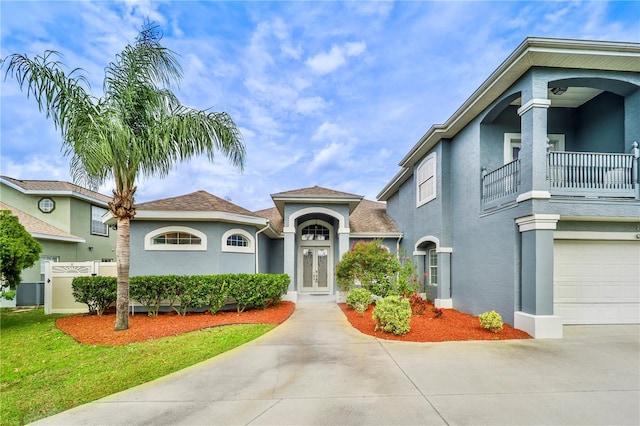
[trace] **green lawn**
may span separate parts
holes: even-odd
[[[82,345],[56,328],[54,321],[62,315],[45,315],[41,309],[25,312],[14,312],[7,309],[0,309],[0,425],[18,425],[28,423],[160,377],[215,356],[252,340],[272,329],[275,325],[236,325],[212,328],[147,342],[117,347]]]

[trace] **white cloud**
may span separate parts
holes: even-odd
[[[319,170],[326,171],[342,167],[349,163],[351,151],[349,145],[333,142],[315,154],[313,159],[310,163],[307,170],[308,175],[316,174]]]
[[[344,139],[348,137],[348,132],[337,125],[326,121],[320,125],[314,133],[311,139],[313,141],[333,141],[337,139]]]
[[[332,72],[346,64],[348,57],[360,56],[366,49],[366,42],[350,42],[340,46],[334,44],[329,52],[323,52],[307,59],[306,63],[312,71],[318,74],[324,75]]]
[[[296,102],[296,109],[299,113],[307,115],[320,111],[326,108],[329,104],[322,98],[318,96],[313,97],[299,98]]]

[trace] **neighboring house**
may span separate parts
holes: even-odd
[[[41,243],[42,249],[40,262],[22,272],[22,284],[18,286],[16,302],[18,306],[43,304],[44,262],[115,261],[116,231],[103,223],[102,216],[107,212],[109,197],[67,182],[36,180],[20,180],[5,176],[0,176],[0,209],[10,211],[33,237]]]
[[[505,321],[538,337],[562,337],[562,324],[640,323],[640,194],[638,182],[638,143],[640,139],[640,44],[634,43],[527,38],[443,125],[433,125],[402,160],[399,172],[378,195],[379,200],[386,201],[388,214],[395,219],[404,233],[401,246],[413,253],[425,270],[439,306],[449,306],[474,314],[496,309]]]
[[[243,273],[287,273],[292,279],[288,297],[294,300],[312,295],[335,297],[334,269],[341,256],[350,249],[352,243],[362,240],[379,239],[395,253],[402,235],[394,221],[385,213],[385,204],[366,200],[361,196],[341,192],[315,186],[308,188],[273,194],[274,208],[253,212],[203,191],[166,199],[137,204],[135,217],[131,223],[131,275]]]

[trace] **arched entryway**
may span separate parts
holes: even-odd
[[[298,290],[303,294],[310,294],[327,295],[333,293],[333,268],[334,232],[333,226],[329,223],[325,221],[317,219],[313,219],[304,222],[297,227],[298,253]]]

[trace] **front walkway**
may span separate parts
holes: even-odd
[[[589,424],[640,424],[640,326],[613,326],[565,327],[565,339],[432,343],[412,343],[383,341],[362,334],[350,327],[336,303],[299,303],[292,317],[273,331],[241,347],[202,363],[160,379],[40,421],[42,425],[104,424],[125,425],[208,425],[223,424],[252,425],[348,425],[543,424],[566,425]]]

